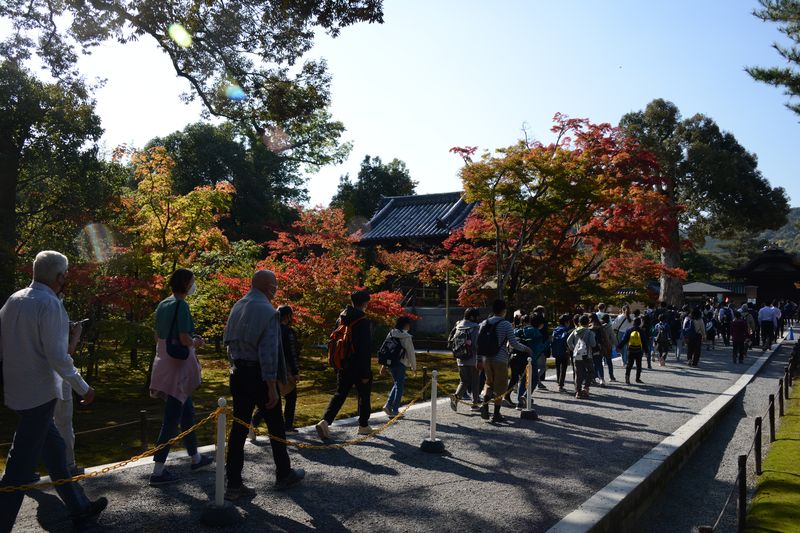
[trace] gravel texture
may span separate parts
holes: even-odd
[[[713,525],[720,514],[727,498],[734,486],[738,470],[738,455],[747,453],[753,443],[755,418],[763,416],[762,451],[765,457],[769,447],[769,422],[765,413],[768,407],[770,394],[776,394],[775,423],[780,424],[777,402],[778,379],[782,378],[794,346],[793,342],[783,344],[739,397],[680,471],[664,488],[662,492],[644,513],[637,526],[637,530],[658,533],[691,532],[701,525]],[[728,505],[716,531],[737,531],[737,491]],[[751,498],[756,485],[754,453],[748,459],[748,491]]]
[[[666,366],[643,371],[644,385],[624,385],[624,370],[616,368],[617,382],[606,388],[593,387],[590,400],[577,400],[571,395],[555,393],[553,381],[546,382],[551,391],[534,393],[539,421],[521,420],[516,410],[502,409],[509,421],[500,426],[488,425],[462,405],[456,414],[443,402],[439,403],[439,435],[448,447],[444,456],[419,452],[419,443],[428,435],[430,406],[409,411],[407,417],[367,443],[338,450],[291,450],[293,466],[307,469],[306,481],[284,493],[272,490],[274,471],[268,444],[246,445],[245,483],[259,490],[254,499],[236,503],[242,520],[228,531],[456,531],[499,530],[544,531],[589,498],[735,382],[747,365],[731,364],[730,350],[721,349],[703,353],[699,370],[670,360]],[[189,474],[187,459],[173,461],[172,471],[184,474],[181,482],[159,489],[147,487],[150,466],[132,468],[84,482],[89,497],[107,496],[111,504],[89,531],[166,531],[179,528],[206,531],[199,518],[213,494],[213,471]],[[31,493],[25,500],[15,531],[69,531],[65,510],[52,491]],[[682,498],[681,507],[657,520],[657,509],[649,510],[646,517],[663,522],[704,504],[706,491],[726,492],[725,461],[716,461],[710,475],[697,474],[704,479],[720,476],[701,491],[696,488],[670,489],[661,502]],[[337,424],[331,427],[335,441],[354,437],[354,426]],[[735,425],[721,428],[710,441],[728,441],[735,432]],[[304,429],[298,439],[317,442],[313,429]],[[767,404],[765,395],[753,398],[760,411]],[[373,426],[385,423],[385,415],[373,415]],[[658,531],[649,524],[644,530]],[[679,531],[671,527],[660,531]]]

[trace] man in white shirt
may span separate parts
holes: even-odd
[[[2,363],[5,404],[16,413],[19,419],[0,486],[18,486],[27,484],[33,477],[40,459],[44,464],[53,480],[71,478],[67,464],[64,440],[55,425],[53,418],[57,400],[64,400],[64,380],[83,398],[81,403],[88,404],[93,401],[95,392],[83,379],[74,366],[70,353],[80,337],[81,327],[77,325],[70,330],[69,318],[59,297],[66,283],[68,264],[67,258],[58,252],[47,251],[38,253],[33,264],[33,284],[13,294],[0,310],[0,359]],[[90,502],[76,482],[56,486],[56,490],[68,509],[70,518],[78,525],[103,511],[108,503],[105,497]],[[11,531],[24,497],[22,490],[9,493],[0,493],[0,531]]]

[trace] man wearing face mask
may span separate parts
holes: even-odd
[[[70,354],[80,338],[81,327],[78,323],[70,329],[69,318],[58,295],[66,284],[68,261],[64,255],[53,251],[44,251],[37,255],[33,264],[33,283],[28,287],[12,295],[0,311],[0,358],[2,362],[5,404],[17,414],[18,423],[0,486],[22,486],[32,479],[38,463],[43,462],[52,480],[67,479],[71,477],[67,464],[64,440],[55,425],[53,417],[57,400],[64,400],[64,390],[74,389],[82,398],[81,404],[89,404],[94,400],[95,392],[83,379],[75,367]],[[105,497],[90,502],[78,484],[73,482],[55,487],[76,527],[102,512],[108,503]],[[9,493],[0,493],[0,531],[11,531],[25,494],[17,491]],[[66,381],[70,387],[62,387],[62,381]]]
[[[248,294],[234,304],[226,325],[223,339],[227,347],[231,365],[230,387],[233,400],[233,415],[241,420],[249,420],[256,406],[263,415],[270,435],[285,440],[285,430],[277,381],[287,383],[287,367],[283,352],[279,314],[272,305],[278,286],[275,274],[267,270],[260,270],[254,274]],[[248,431],[243,425],[233,423],[229,435],[226,468],[227,482],[224,498],[231,501],[254,496],[255,490],[243,484],[244,446]],[[305,474],[303,469],[292,469],[285,443],[274,440],[270,441],[276,472],[275,488],[279,490],[288,488],[302,480]]]

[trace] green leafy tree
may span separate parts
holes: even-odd
[[[747,72],[756,80],[778,87],[784,88],[785,94],[791,98],[800,96],[800,45],[800,0],[759,0],[762,9],[754,10],[753,14],[763,21],[777,23],[780,31],[794,44],[787,46],[776,42],[772,46],[790,66],[784,67],[746,67]],[[787,107],[796,113],[800,115],[800,104],[795,103],[787,102]]]
[[[415,190],[418,183],[412,179],[404,162],[395,159],[384,165],[379,156],[371,157],[367,154],[361,164],[359,172],[355,181],[351,180],[349,175],[342,176],[336,193],[330,203],[330,207],[342,209],[348,220],[355,217],[372,218],[380,202],[382,197],[411,195],[415,194]]]
[[[778,228],[785,223],[789,208],[785,191],[780,187],[773,188],[758,169],[756,156],[745,149],[731,133],[722,131],[712,119],[700,114],[684,120],[675,104],[661,99],[655,99],[644,110],[625,114],[620,121],[620,129],[637,139],[642,146],[654,154],[659,164],[662,184],[657,187],[666,206],[681,206],[680,215],[669,228],[670,242],[661,250],[661,261],[666,269],[681,268],[681,233],[686,234],[696,242],[702,242],[703,236],[712,235],[727,239],[737,230],[759,231]],[[682,301],[682,280],[665,270],[661,277],[661,299],[676,306]]]
[[[308,196],[300,163],[283,157],[268,149],[249,132],[231,122],[215,125],[199,122],[188,125],[183,129],[161,138],[153,138],[145,147],[163,146],[176,163],[172,170],[173,188],[177,194],[186,194],[200,186],[214,186],[222,182],[230,182],[236,190],[229,217],[220,222],[229,237],[263,242],[274,236],[271,229],[275,227],[285,227],[297,213],[291,206],[308,200]]]
[[[109,40],[126,43],[149,38],[166,55],[178,76],[187,80],[191,88],[184,99],[201,99],[207,114],[253,126],[267,145],[277,145],[282,155],[315,166],[340,160],[343,154],[338,140],[345,129],[341,123],[333,120],[327,110],[330,102],[330,77],[324,60],[303,59],[313,44],[316,31],[337,36],[342,28],[360,22],[382,22],[382,0],[206,0],[88,0],[84,1],[6,0],[0,4],[0,18],[10,20],[15,31],[0,46],[0,56],[24,59],[37,55],[58,79],[77,79],[80,75],[76,66],[78,56]]]
[[[0,66],[0,306],[14,290],[17,257],[41,241],[41,237],[54,229],[71,231],[59,237],[69,243],[76,237],[72,231],[91,209],[86,209],[101,203],[106,191],[95,187],[98,175],[104,171],[97,163],[97,141],[102,133],[99,119],[94,112],[94,105],[83,84],[78,81],[67,83],[44,83],[36,79],[15,61],[1,61]]]

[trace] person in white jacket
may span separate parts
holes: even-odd
[[[406,316],[401,316],[397,320],[393,329],[389,332],[388,337],[392,337],[398,339],[403,350],[403,354],[399,361],[388,367],[394,382],[386,403],[383,407],[384,412],[391,417],[399,415],[399,408],[404,390],[404,385],[406,370],[409,366],[416,377],[416,362],[415,349],[412,340],[412,336],[409,332],[412,323],[411,319]],[[380,375],[384,375],[387,368],[383,365],[380,371]]]

